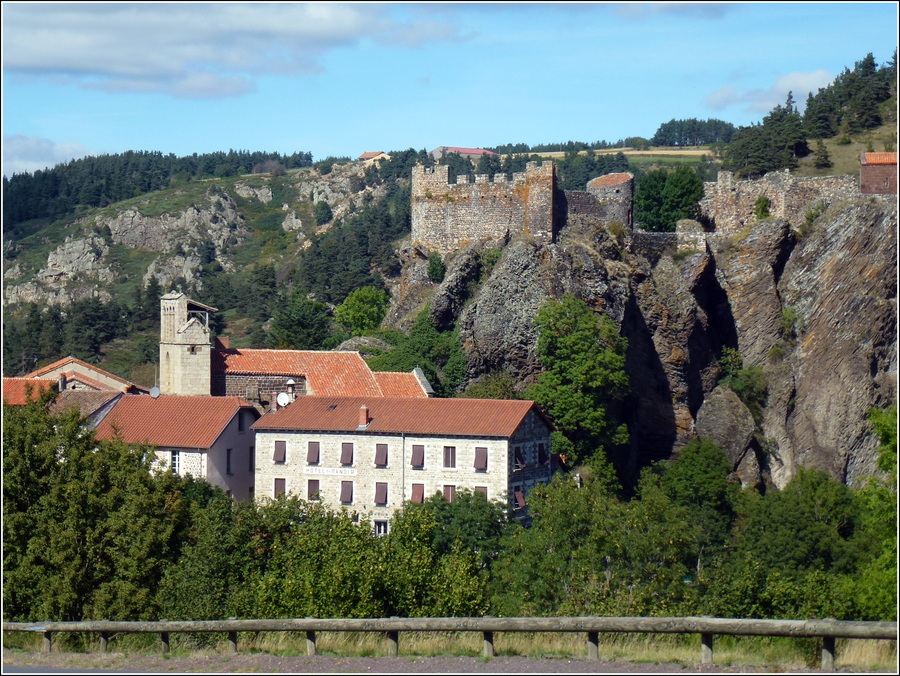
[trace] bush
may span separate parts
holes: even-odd
[[[768,197],[763,195],[757,198],[754,204],[754,214],[758,220],[762,220],[768,218],[770,214],[771,201]]]
[[[440,255],[436,252],[432,252],[428,258],[428,268],[427,273],[429,278],[432,282],[439,283],[443,281],[446,270],[445,264],[443,262]]]

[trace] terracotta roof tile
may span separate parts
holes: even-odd
[[[143,389],[133,383],[79,359],[69,356],[25,375],[26,378],[37,378],[55,372],[60,372],[65,366],[79,366],[86,370],[94,372],[124,385],[126,391],[133,390],[139,391]],[[91,382],[104,389],[109,388],[96,381]],[[66,369],[67,377],[73,369]]]
[[[358,160],[365,160],[374,158],[384,154],[384,151],[373,151],[369,152],[365,152],[358,157]]]
[[[209,448],[220,435],[228,423],[241,408],[248,408],[255,411],[251,403],[239,397],[228,397],[165,395],[154,398],[146,395],[124,395],[112,410],[96,428],[97,439],[113,439],[118,431],[126,443],[187,448]]]
[[[228,350],[212,350],[212,372],[229,375],[248,374],[266,374],[305,377],[309,394],[324,396],[380,396],[381,390],[373,374],[358,352],[248,349],[232,349]]]
[[[615,185],[619,185],[633,179],[633,175],[629,173],[612,173],[595,178],[588,182],[587,187],[592,188],[610,187]]]
[[[414,373],[410,372],[374,372],[373,374],[381,390],[384,397],[427,397],[428,393],[423,388],[421,383]]]
[[[535,406],[533,401],[513,400],[453,399],[374,397],[324,397],[307,396],[299,397],[285,408],[263,416],[252,426],[256,431],[283,430],[357,431],[361,407],[366,405],[371,423],[366,427],[366,432],[373,432],[509,438]]]
[[[9,378],[3,377],[2,393],[3,403],[10,405],[24,405],[28,403],[28,392],[31,392],[31,398],[36,398],[45,392],[55,388],[57,383],[55,379],[43,379],[24,377]]]
[[[868,153],[863,153],[863,157],[862,164],[869,165],[886,165],[897,164],[897,152],[870,152]]]

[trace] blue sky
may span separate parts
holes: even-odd
[[[616,140],[629,136],[652,136],[660,124],[674,118],[719,118],[741,126],[758,121],[792,89],[798,103],[871,51],[880,65],[890,60],[897,45],[897,3],[446,3],[2,3],[2,94],[3,175],[32,171],[82,156],[150,149],[178,155],[236,149],[355,157],[368,150],[432,149],[440,145],[480,147],[509,143]]]

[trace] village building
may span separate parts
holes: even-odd
[[[419,503],[438,492],[451,502],[459,490],[479,491],[492,501],[502,501],[514,516],[524,517],[528,493],[535,484],[549,481],[554,468],[549,454],[551,425],[532,401],[373,397],[333,397],[302,396],[284,408],[262,417],[253,425],[257,437],[256,498],[275,498],[286,493],[369,517],[378,533],[386,533],[390,517],[407,501]]]
[[[111,410],[96,427],[96,438],[103,440],[119,439],[129,444],[145,444],[153,447],[161,466],[181,476],[189,475],[221,488],[235,499],[245,500],[254,498],[255,435],[251,427],[260,414],[251,403],[238,397],[187,396],[173,395],[149,396],[123,395]]]
[[[47,391],[55,390],[58,384],[55,379],[42,379],[18,377],[4,377],[2,385],[2,398],[5,405],[23,406],[39,398]]]
[[[132,394],[147,394],[148,390],[95,366],[74,357],[69,356],[25,375],[25,379],[53,379],[58,381],[58,392],[77,390],[102,391],[114,391]]]
[[[391,161],[391,156],[381,151],[371,151],[362,153],[356,160],[366,164],[370,164],[376,161]]]
[[[896,152],[862,152],[860,159],[860,194],[897,194],[897,178],[898,168]]]

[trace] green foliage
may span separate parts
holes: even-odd
[[[428,265],[427,272],[429,279],[433,282],[438,283],[442,282],[446,272],[446,268],[439,253],[435,252],[431,252],[428,257]]]
[[[821,138],[816,141],[816,147],[814,159],[814,166],[818,169],[823,169],[832,167],[833,165],[826,147],[823,140]]]
[[[703,182],[694,170],[686,166],[680,166],[671,171],[663,169],[652,170],[639,177],[635,191],[634,206],[635,220],[644,230],[658,232],[674,232],[678,220],[689,218],[696,218],[699,212],[699,202],[703,195]]]
[[[757,423],[761,422],[763,409],[765,407],[768,395],[768,387],[764,373],[761,367],[755,366],[744,367],[742,358],[739,352],[732,348],[724,347],[719,363],[724,377],[719,381],[719,385],[728,387],[734,391],[750,411]]]
[[[880,441],[877,461],[878,469],[895,478],[897,467],[897,405],[893,404],[885,409],[871,408],[868,413],[868,419]]]
[[[351,292],[343,302],[335,308],[334,319],[341,324],[354,336],[368,335],[379,326],[384,317],[390,302],[387,292],[373,286],[366,286]]]
[[[311,350],[319,348],[330,334],[330,314],[326,305],[309,299],[296,291],[291,297],[276,308],[268,333],[270,347],[285,349]]]
[[[603,448],[627,443],[628,433],[625,424],[613,419],[611,407],[624,398],[630,385],[624,369],[627,343],[607,316],[595,314],[583,301],[571,295],[566,295],[559,301],[549,300],[539,311],[534,322],[538,334],[537,349],[544,371],[524,395],[537,402],[548,414],[558,429],[575,443],[573,462],[589,461],[594,456],[601,457]]]
[[[320,201],[315,203],[314,210],[315,223],[320,226],[330,222],[333,218],[333,213],[331,208],[326,201]]]
[[[515,390],[515,382],[512,376],[508,373],[504,371],[490,373],[481,377],[477,382],[470,385],[465,390],[460,396],[465,398],[488,399],[516,399],[520,397]]]
[[[753,211],[757,220],[763,220],[770,217],[770,213],[771,201],[768,196],[762,195],[755,199]]]
[[[792,94],[790,92],[784,105],[778,105],[764,118],[762,124],[740,127],[735,133],[725,152],[725,167],[742,177],[757,177],[769,172],[781,169],[791,169],[799,166],[797,158],[806,156],[809,152],[802,120],[794,105]]]
[[[668,146],[672,147],[691,146],[696,146],[722,142],[729,142],[735,131],[734,125],[724,121],[715,119],[701,120],[692,118],[679,120],[674,119],[660,125],[650,142],[653,146]]]

